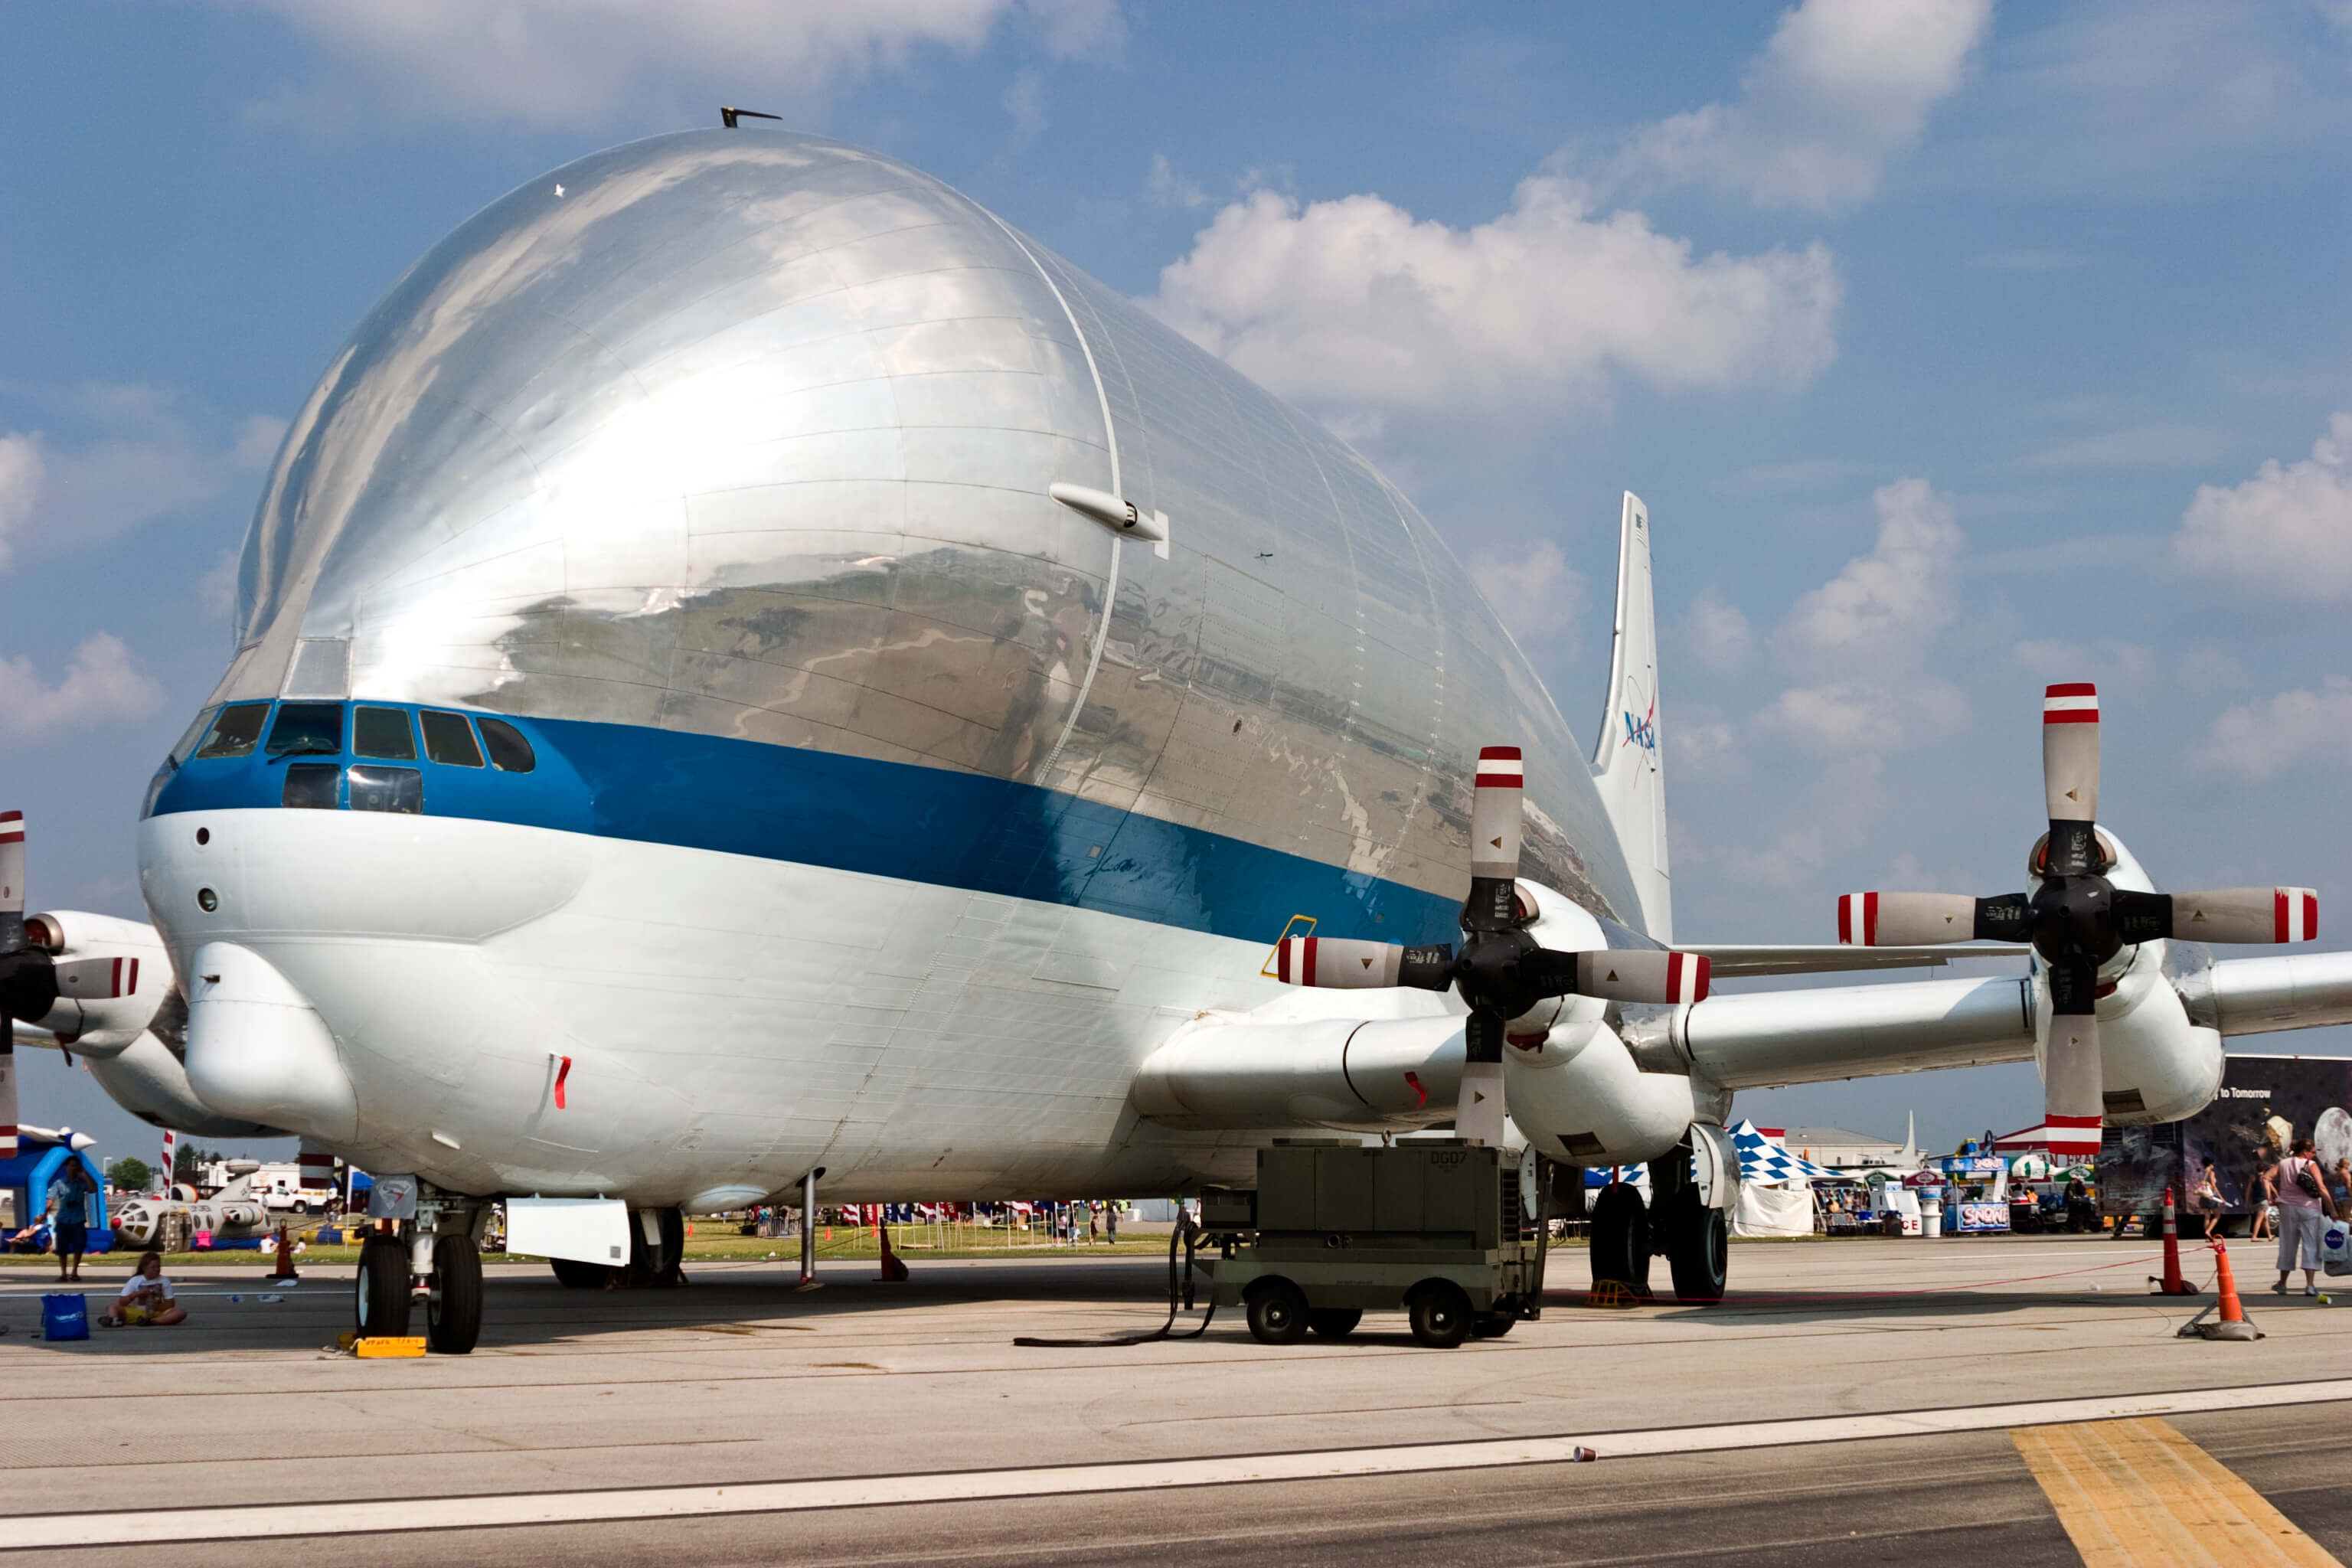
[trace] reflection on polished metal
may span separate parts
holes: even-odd
[[[1330,434],[945,185],[890,160],[813,137],[709,131],[657,137],[585,158],[491,204],[414,267],[338,354],[289,430],[250,533],[240,574],[239,651],[215,698],[344,695],[654,726],[1019,780],[1455,898],[1460,893],[1477,746],[1500,740],[1525,749],[1529,782],[1526,871],[1604,916],[1635,914],[1625,870],[1568,727],[1461,567],[1398,490]],[[1166,559],[1051,499],[1056,484],[1103,493],[1171,521]]]

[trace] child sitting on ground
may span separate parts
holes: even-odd
[[[174,1286],[163,1273],[161,1253],[151,1250],[142,1255],[137,1270],[127,1282],[105,1321],[112,1326],[139,1325],[167,1326],[184,1321],[188,1314],[174,1300]]]

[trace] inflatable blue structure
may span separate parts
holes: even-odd
[[[68,1146],[68,1134],[19,1126],[17,1155],[0,1163],[0,1190],[14,1191],[16,1222],[9,1235],[37,1226],[46,1250],[47,1227],[43,1221],[51,1195],[53,1184],[62,1177],[68,1163],[79,1164],[88,1181],[87,1205],[88,1251],[94,1253],[112,1250],[113,1233],[107,1205],[105,1176],[89,1149],[74,1150]]]

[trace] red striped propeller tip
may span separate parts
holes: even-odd
[[[2095,723],[2098,721],[2098,705],[2095,683],[2083,682],[2048,685],[2045,691],[2044,723]]]
[[[1496,746],[1482,749],[1477,764],[1475,783],[1478,787],[1523,787],[1523,769],[1520,748],[1516,747]]]

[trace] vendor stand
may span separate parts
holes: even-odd
[[[1930,1161],[1930,1168],[1940,1174],[1950,1192],[1945,1213],[1945,1229],[1948,1234],[2000,1234],[2011,1231],[2008,1185],[2008,1163],[1995,1154],[1963,1154]]]

